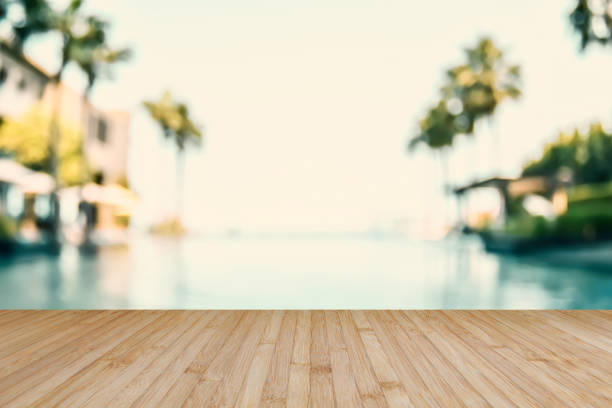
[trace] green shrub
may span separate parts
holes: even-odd
[[[6,241],[12,239],[16,234],[17,230],[17,226],[15,222],[10,218],[4,215],[0,215],[0,241]]]
[[[557,235],[562,238],[580,239],[593,240],[599,238],[612,237],[612,204],[605,201],[591,201],[571,205],[566,213],[558,217],[555,224],[555,230]]]
[[[519,238],[543,238],[549,236],[551,232],[551,226],[549,221],[545,217],[539,216],[522,215],[518,216],[510,217],[507,222],[504,229],[504,233],[511,236]]]

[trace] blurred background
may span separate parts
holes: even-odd
[[[263,2],[178,0],[172,3],[154,0],[0,0],[0,308],[612,308],[612,299],[612,39],[612,1],[582,0],[498,3],[475,0],[422,3],[331,0],[304,2],[272,0]]]

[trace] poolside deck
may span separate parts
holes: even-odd
[[[466,407],[487,406],[548,406],[553,407],[612,406],[612,311],[0,311],[0,407],[93,406],[97,407],[208,406],[284,406],[297,407],[416,406]]]

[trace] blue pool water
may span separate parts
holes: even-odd
[[[561,267],[484,253],[478,241],[462,240],[431,242],[363,237],[331,238],[190,238],[180,241],[159,239],[147,236],[135,236],[128,249],[105,249],[96,256],[83,257],[73,248],[65,248],[59,257],[0,258],[0,308],[302,308],[554,308],[612,308],[612,272]]]

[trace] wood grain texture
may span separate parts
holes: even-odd
[[[450,406],[483,407],[526,406],[573,407],[577,406],[612,407],[612,311],[175,311],[0,311],[0,406],[5,407],[286,407],[395,407]]]

